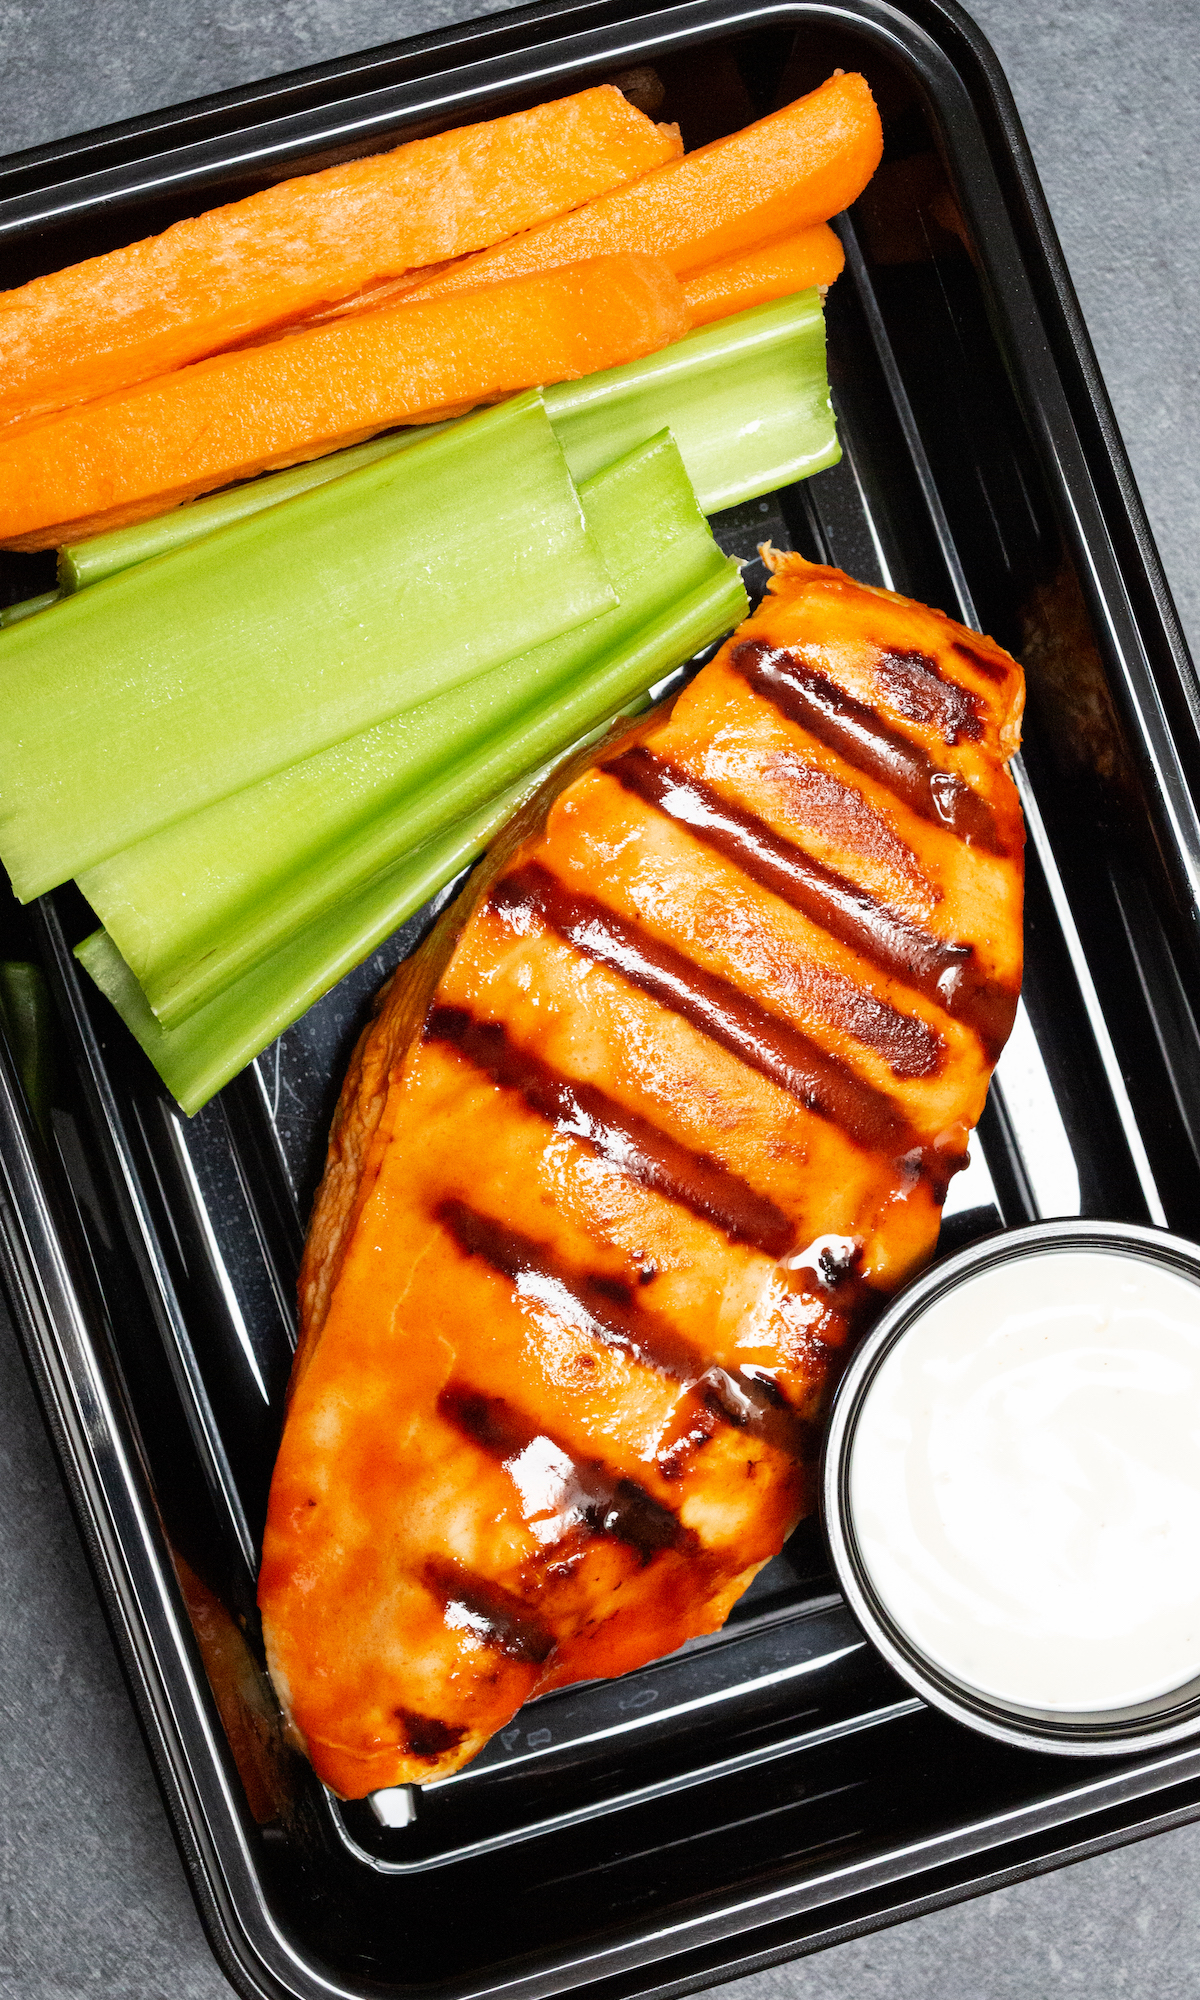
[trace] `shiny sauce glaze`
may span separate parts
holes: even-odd
[[[324,1781],[348,1796],[459,1769],[532,1692],[630,1669],[716,1626],[811,1503],[821,1413],[842,1354],[883,1298],[932,1251],[948,1177],[960,1165],[1019,992],[1022,825],[1005,761],[1017,745],[1022,677],[1002,651],[935,614],[787,556],[762,607],[675,703],[630,730],[503,840],[464,898],[385,991],[343,1089],[301,1276],[301,1340],[269,1511],[260,1594],[272,1673],[296,1732]]]

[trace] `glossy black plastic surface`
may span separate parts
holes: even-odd
[[[831,1585],[815,1525],[804,1525],[717,1636],[622,1681],[574,1689],[530,1705],[461,1776],[421,1794],[411,1824],[386,1828],[367,1805],[337,1806],[277,1740],[258,1656],[253,1573],[293,1336],[292,1294],[301,1234],[342,1069],[371,993],[429,920],[409,925],[192,1121],[181,1118],[69,950],[93,920],[73,890],[24,911],[5,903],[2,953],[40,958],[57,1007],[57,1086],[49,1130],[38,1131],[0,1045],[0,1252],[7,1286],[202,1911],[226,1970],[247,1994],[300,1994],[683,1991],[1200,1812],[1200,1751],[1077,1766],[978,1739],[912,1698],[867,1646]],[[764,536],[939,605],[1024,654],[1031,691],[1021,783],[1030,830],[1026,998],[965,1174],[951,1195],[943,1246],[1055,1213],[1126,1219],[1200,1237],[1200,831],[1192,796],[1200,750],[1193,676],[1002,78],[966,17],[933,1],[650,6],[605,1],[510,14],[0,164],[0,283],[13,284],[279,177],[653,64],[691,147],[809,89],[837,65],[865,71],[885,117],[886,162],[844,229],[848,264],[828,303],[831,373],[846,455],[837,469],[716,521],[725,547],[750,557]],[[0,602],[46,587],[45,558],[0,558]]]

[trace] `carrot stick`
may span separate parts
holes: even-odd
[[[379,304],[391,302],[432,282],[453,266],[456,260],[446,260],[433,265],[411,270],[396,278],[383,281],[363,293],[356,294],[322,307],[304,317],[304,324],[317,324],[373,308]]]
[[[400,304],[207,361],[24,428],[0,446],[0,546],[32,550],[112,526],[273,466],[299,462],[441,407],[495,400],[534,385],[579,377],[650,353],[686,332],[688,324],[680,288],[666,266],[645,256],[601,258],[497,284],[442,301]]]
[[[829,286],[841,273],[845,256],[837,236],[824,222],[687,272],[681,281],[693,326],[814,286]],[[440,264],[427,271],[411,272],[304,317],[304,326],[321,324],[409,296],[421,296],[449,266]]]
[[[841,242],[826,223],[820,224],[688,273],[681,285],[692,326],[698,326],[814,286],[829,286],[839,274],[845,261]]]
[[[389,153],[290,180],[245,199],[177,223],[160,235],[0,293],[0,425],[53,411],[168,372],[408,270],[473,252],[573,207],[680,154],[676,129],[656,126],[609,85],[528,110],[406,144]]]
[[[796,102],[739,132],[653,170],[634,183],[598,197],[574,211],[460,262],[406,294],[411,299],[436,298],[478,284],[587,257],[629,250],[659,256],[680,276],[773,239],[809,228],[845,208],[863,190],[882,154],[882,130],[870,90],[860,74],[839,74]]]
[[[597,202],[480,256],[413,270],[303,316],[305,325],[327,322],[406,295],[413,299],[441,296],[518,270],[542,268],[565,260],[563,245],[596,241],[611,250],[630,247],[662,256],[683,278],[694,326],[813,285],[828,285],[839,275],[845,258],[835,235],[824,227],[823,215],[835,213],[860,191],[878,156],[878,118],[862,78],[832,78],[820,91],[753,127],[687,157],[671,177],[649,174],[629,201]],[[743,151],[767,161],[770,149],[798,136],[802,106],[810,124],[818,111],[827,121],[848,106],[862,114],[862,128],[830,174],[821,198],[813,202],[799,188],[775,201],[804,214],[803,202],[824,212],[776,237],[773,228],[726,218],[722,239],[744,238],[732,252],[695,266],[687,245],[678,255],[668,244],[669,229],[659,211],[664,195],[680,203],[684,220],[691,211],[711,221],[704,207],[713,194],[700,180],[720,169],[726,184],[716,192],[719,215],[747,199],[747,187],[736,180]],[[707,156],[722,147],[735,147],[740,158],[710,161]],[[571,248],[570,256],[592,254],[591,250]]]

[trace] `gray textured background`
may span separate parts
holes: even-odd
[[[15,2000],[218,2000],[230,1990],[208,1956],[18,1355],[0,1308],[0,1993]],[[1192,647],[1200,653],[1200,482],[1196,430],[1200,294],[1200,0],[977,0],[973,12],[997,49],[1014,89]],[[1092,2000],[1159,2000],[1200,1986],[1200,1825],[1177,1832],[727,1988],[738,2000],[1031,2000],[1086,1992]],[[268,10],[260,0],[107,0],[87,11],[74,0],[0,0],[0,153],[486,11],[480,0],[280,0]]]

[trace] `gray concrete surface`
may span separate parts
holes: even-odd
[[[0,1991],[6,2000],[216,2000],[230,1991],[206,1950],[11,1333],[0,1313]],[[976,0],[974,12],[1004,62],[1020,107],[1192,646],[1200,651],[1200,462],[1196,431],[1200,278],[1200,7],[1195,0]],[[1086,1992],[1091,2000],[1157,2000],[1200,1988],[1200,1827],[1187,1828],[730,1987],[739,2000],[1031,2000]],[[269,9],[259,0],[106,0],[88,11],[72,0],[0,0],[0,153],[485,10],[478,0],[279,0]]]

